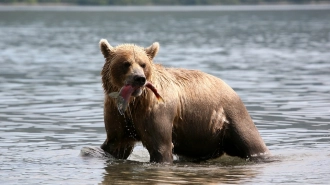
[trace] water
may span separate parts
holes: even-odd
[[[0,180],[0,184],[133,184],[140,183],[165,184],[208,183],[219,184],[223,183],[244,184],[327,184],[330,180],[330,65],[330,7],[326,5],[308,6],[224,7],[172,7],[133,7],[123,8],[71,7],[67,8],[51,7],[46,8],[0,7]],[[125,161],[99,156],[95,152],[94,157],[84,157],[79,154],[84,147],[99,147],[106,137],[103,122],[103,94],[100,73],[104,61],[97,44],[101,38],[106,38],[114,46],[121,43],[134,43],[147,47],[155,41],[160,42],[161,49],[155,61],[167,66],[198,69],[221,78],[236,90],[246,105],[266,144],[272,153],[273,162],[265,163],[254,163],[226,156],[220,159],[201,163],[177,162],[171,165],[148,164],[149,154],[141,145],[137,145],[129,159]]]

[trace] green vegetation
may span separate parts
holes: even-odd
[[[0,0],[1,5],[2,4],[46,4],[44,3],[51,4],[59,4],[94,5],[213,5],[217,4],[219,5],[224,4],[222,5],[235,4],[275,4],[283,2],[288,3],[296,4],[311,3],[330,2],[330,0]]]

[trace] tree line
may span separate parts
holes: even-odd
[[[0,0],[0,4],[59,4],[82,5],[221,5],[244,4],[268,4],[287,3],[296,4],[313,3],[330,2],[330,0]]]

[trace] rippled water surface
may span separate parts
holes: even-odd
[[[330,180],[330,12],[329,6],[319,8],[304,6],[304,8],[285,8],[248,9],[232,8],[228,12],[223,8],[181,8],[170,9],[149,7],[145,9],[137,7],[125,9],[107,8],[49,8],[45,10],[31,11],[27,8],[11,9],[4,7],[0,9],[0,184],[136,184],[140,183],[167,184],[203,183],[264,184],[278,183],[295,184],[327,184]],[[149,154],[141,145],[137,145],[129,159],[125,161],[97,156],[97,151],[92,158],[81,156],[80,152],[91,152],[103,143],[106,136],[103,121],[103,94],[100,73],[104,61],[97,44],[101,38],[107,38],[112,45],[129,42],[148,47],[154,41],[160,42],[161,48],[155,61],[167,66],[198,69],[222,78],[239,94],[247,107],[266,144],[273,154],[272,162],[262,163],[247,162],[243,160],[226,156],[217,160],[200,163],[178,162],[172,165],[148,164]]]

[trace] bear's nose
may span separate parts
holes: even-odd
[[[145,84],[146,80],[147,79],[143,76],[134,76],[134,78],[133,78],[135,83],[137,84],[135,85],[141,85],[141,86]]]

